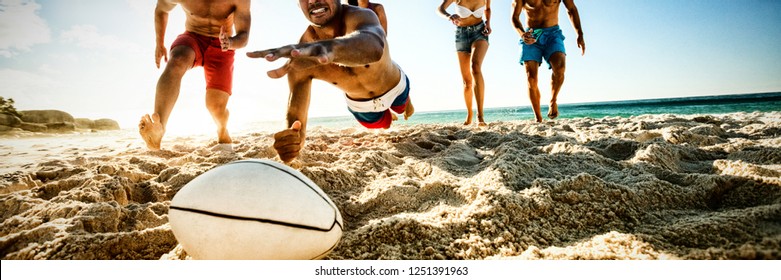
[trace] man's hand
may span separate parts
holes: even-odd
[[[324,44],[317,42],[312,43],[295,45],[290,45],[279,48],[265,50],[252,52],[248,52],[247,56],[251,58],[264,58],[268,61],[273,62],[280,58],[294,58],[314,60],[322,64],[326,64],[331,62],[333,54]]]
[[[582,55],[586,55],[585,54],[586,47],[584,39],[582,35],[579,35],[577,39],[577,45],[581,50],[582,48]]]
[[[163,45],[159,45],[156,47],[155,56],[155,62],[158,69],[160,68],[160,66],[161,58],[165,57],[165,61],[167,64],[168,60],[168,53],[167,48]]]
[[[275,79],[283,77],[293,70],[301,70],[306,69],[331,62],[330,54],[323,45],[317,44],[312,44],[302,47],[294,45],[285,46],[280,48],[251,52],[247,52],[247,56],[251,58],[264,58],[268,61],[272,62],[282,58],[291,58],[281,67],[267,72],[269,77]]]
[[[534,34],[534,30],[530,28],[528,31],[523,34],[522,39],[525,44],[529,45],[533,44],[537,42],[536,38]]]
[[[301,137],[300,131],[302,127],[302,123],[299,121],[295,121],[290,128],[274,134],[275,143],[274,141],[274,147],[282,161],[288,163],[298,156],[302,147],[303,140]]]
[[[221,48],[223,52],[233,49],[232,44],[232,40],[227,32],[225,31],[225,27],[221,26],[219,38],[221,44]]]

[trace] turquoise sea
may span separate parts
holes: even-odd
[[[559,104],[560,118],[581,118],[626,117],[650,114],[671,114],[682,115],[705,114],[723,114],[741,112],[760,112],[781,111],[781,92],[774,92],[770,93],[741,94],[672,98],[633,100],[589,103]],[[397,121],[393,126],[402,125],[429,124],[438,123],[462,123],[465,117],[465,110],[455,110],[431,112],[416,112],[413,117],[406,121]],[[530,106],[520,106],[522,107],[485,108],[485,118],[487,122],[504,121],[533,120],[533,113]],[[337,128],[349,127],[357,124],[351,116],[311,118],[310,125]],[[547,113],[547,106],[542,107],[543,116]]]

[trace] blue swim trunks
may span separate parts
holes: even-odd
[[[565,38],[559,26],[557,25],[552,27],[536,29],[534,31],[537,42],[530,45],[524,43],[522,38],[519,43],[522,47],[522,53],[520,61],[521,66],[526,61],[536,61],[541,64],[543,56],[551,69],[550,58],[554,53],[559,52],[566,54],[565,50],[564,41]]]

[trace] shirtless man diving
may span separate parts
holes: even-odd
[[[310,21],[310,25],[303,34],[298,44],[289,45],[278,48],[246,53],[250,58],[264,58],[270,62],[284,57],[289,59],[285,65],[280,68],[268,72],[269,77],[277,79],[287,75],[290,91],[286,120],[288,128],[274,135],[275,141],[274,146],[282,161],[289,162],[298,156],[304,145],[310,100],[312,81],[316,79],[332,84],[346,93],[344,97],[349,110],[362,125],[368,128],[390,128],[393,111],[409,118],[415,111],[409,99],[409,81],[399,66],[392,61],[385,33],[375,13],[370,10],[348,5],[341,5],[339,0],[299,0],[299,5],[305,17]]]
[[[525,66],[528,80],[528,93],[537,122],[543,122],[540,106],[540,92],[537,84],[538,78],[538,69],[544,57],[552,71],[552,96],[547,116],[552,120],[559,116],[557,100],[558,95],[564,80],[566,56],[563,42],[564,37],[560,28],[558,14],[562,1],[566,8],[571,22],[577,34],[577,45],[585,55],[585,43],[578,10],[573,0],[513,0],[513,9],[512,22],[516,30],[522,39],[522,55],[520,63]],[[524,27],[519,18],[524,10],[526,15],[528,30]]]
[[[232,92],[232,85],[234,50],[246,46],[248,41],[251,21],[250,10],[250,0],[158,0],[155,12],[155,24],[156,40],[155,63],[159,69],[161,59],[165,58],[167,64],[158,81],[153,114],[143,116],[139,124],[139,132],[149,149],[156,150],[161,149],[161,142],[166,130],[167,122],[179,95],[182,78],[186,71],[197,66],[203,66],[206,82],[206,105],[217,127],[218,143],[232,143],[226,127],[229,115],[226,105]],[[170,59],[164,42],[169,12],[180,4],[186,15],[185,26],[187,30],[172,43],[170,51]]]

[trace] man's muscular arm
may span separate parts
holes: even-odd
[[[235,36],[229,38],[229,49],[233,50],[245,47],[248,43],[249,36],[251,24],[250,4],[250,0],[239,0],[236,5],[236,9],[234,12],[234,24],[236,33]]]
[[[521,37],[524,43],[530,45],[536,43],[536,39],[533,35],[531,30],[525,30],[521,21],[520,18],[526,4],[526,0],[514,0],[512,6],[513,4],[513,10],[512,21],[514,28],[515,26],[516,31]]]
[[[167,26],[169,12],[175,8],[177,2],[172,0],[158,0],[155,10],[155,30],[156,38],[155,57],[155,61],[157,68],[160,68],[160,64],[161,58],[165,57],[165,62],[169,61],[168,60],[168,52],[165,46],[165,34]]]
[[[359,66],[379,61],[383,57],[385,44],[385,33],[376,15],[370,10],[352,9],[344,12],[352,13],[345,18],[346,30],[356,30],[346,35],[333,39],[289,45],[279,48],[247,53],[249,57],[257,58],[264,57],[271,62],[281,58],[311,59],[322,64],[333,63],[345,66]]]
[[[293,73],[287,76],[290,89],[290,93],[286,119],[288,128],[279,132],[274,135],[275,142],[274,147],[282,161],[286,163],[290,162],[298,156],[303,148],[305,142],[306,128],[308,117],[308,111],[310,102],[312,78],[307,75],[300,75],[300,73]]]
[[[514,27],[519,36],[523,37],[526,32],[524,29],[523,24],[520,19],[523,9],[525,5],[525,0],[513,0],[512,5],[513,10],[511,19]]]
[[[582,55],[584,55],[586,47],[585,42],[583,36],[583,31],[581,26],[581,22],[579,16],[578,10],[573,0],[564,0],[563,2],[568,11],[569,18],[576,32],[577,36],[577,43],[578,47],[582,49]]]

